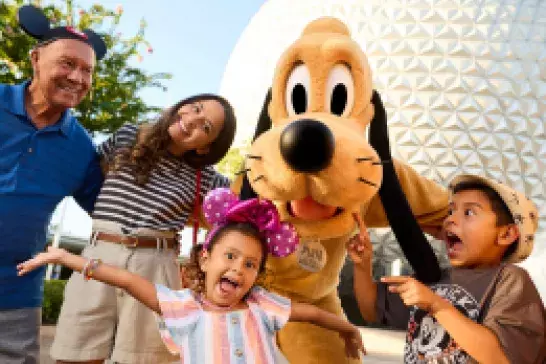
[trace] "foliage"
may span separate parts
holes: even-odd
[[[217,164],[218,171],[231,179],[233,179],[235,175],[242,171],[244,167],[244,159],[248,149],[245,145],[241,147],[232,147],[228,152],[224,158]]]
[[[63,302],[64,294],[64,289],[67,281],[63,280],[50,280],[48,281],[44,281],[44,298],[42,308],[42,323],[47,324],[56,324],[61,308]]]

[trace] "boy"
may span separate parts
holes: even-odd
[[[445,239],[452,268],[445,270],[440,281],[429,288],[411,277],[383,277],[380,283],[373,283],[371,272],[372,250],[366,228],[356,215],[361,232],[348,243],[349,254],[354,263],[354,289],[359,308],[365,320],[397,327],[407,327],[407,338],[404,353],[405,363],[496,363],[539,364],[545,361],[545,310],[537,290],[526,271],[513,264],[526,258],[532,251],[534,234],[538,223],[538,214],[535,206],[523,195],[504,185],[478,176],[462,175],[450,183],[451,197],[449,216],[444,221]]]

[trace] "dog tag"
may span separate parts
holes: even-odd
[[[325,249],[318,239],[314,240],[300,241],[296,250],[296,254],[298,263],[301,268],[308,271],[315,273],[321,271],[324,267],[326,263],[327,259],[327,254]]]

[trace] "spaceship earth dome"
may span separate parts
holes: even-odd
[[[541,218],[532,256],[523,264],[540,286],[542,297],[546,299],[546,267],[541,263],[546,255],[546,3],[538,0],[268,0],[251,20],[239,39],[226,66],[220,90],[234,105],[240,125],[237,142],[248,141],[251,137],[279,56],[299,35],[308,22],[321,16],[334,16],[345,22],[368,57],[373,74],[374,88],[379,91],[387,110],[391,142],[394,156],[409,163],[421,174],[444,185],[458,173],[477,173],[502,181],[525,193],[538,207]],[[385,256],[397,256],[400,252],[391,231],[379,231],[374,233]]]

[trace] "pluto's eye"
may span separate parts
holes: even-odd
[[[297,115],[307,111],[310,103],[310,74],[308,68],[303,64],[297,64],[289,75],[286,86],[285,95],[285,102],[288,115],[291,116]]]
[[[326,88],[326,100],[325,104],[331,113],[340,116],[346,116],[350,114],[354,105],[354,80],[349,67],[345,64],[338,64],[332,68],[328,77]]]

